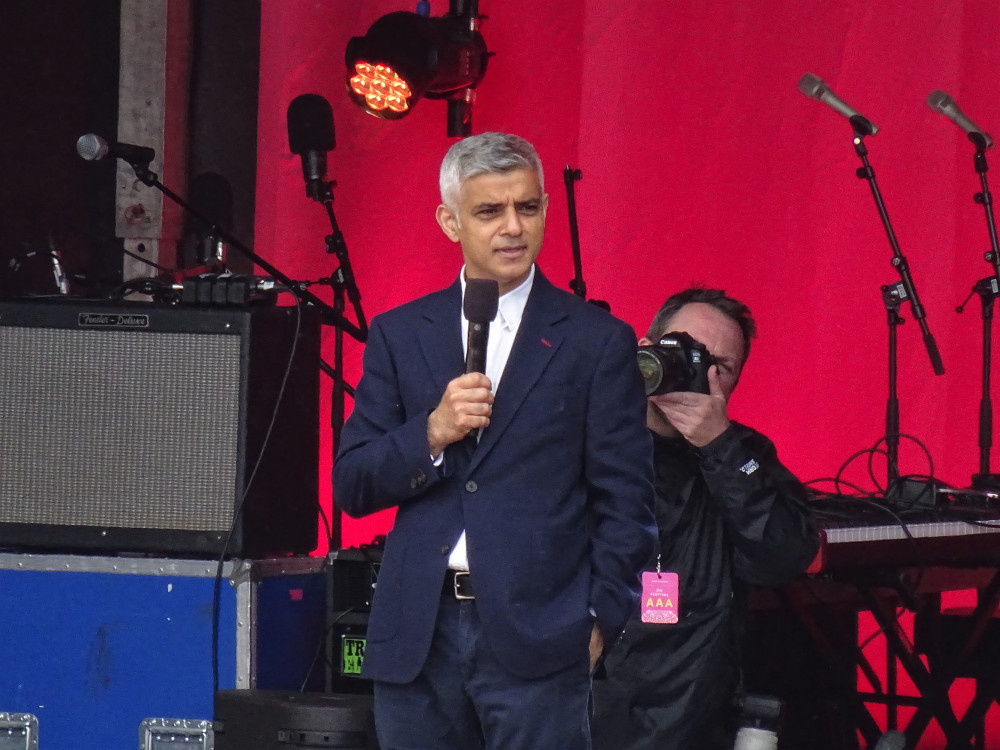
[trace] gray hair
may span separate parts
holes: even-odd
[[[515,135],[493,132],[487,132],[460,140],[451,147],[442,161],[439,180],[442,202],[456,213],[461,186],[466,180],[485,173],[503,173],[521,169],[528,169],[536,172],[540,186],[544,192],[544,181],[541,161],[533,146],[527,141]]]

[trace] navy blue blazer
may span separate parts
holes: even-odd
[[[636,338],[631,328],[605,311],[555,287],[537,271],[512,350],[496,392],[491,421],[478,443],[471,437],[447,447],[442,467],[436,469],[428,453],[427,420],[451,380],[464,372],[460,282],[373,318],[352,414],[344,426],[333,471],[335,501],[344,512],[355,517],[397,506],[396,522],[387,539],[369,622],[363,674],[374,679],[405,684],[419,673],[430,647],[449,554],[462,529],[467,531],[468,553],[480,616],[491,647],[513,672],[533,679],[580,662],[587,651],[594,611],[607,643],[616,639],[637,603],[639,571],[651,554],[655,539],[650,438],[645,425],[646,402],[636,362]]]

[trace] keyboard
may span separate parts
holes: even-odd
[[[821,542],[820,550],[807,572],[816,573],[833,570],[877,566],[895,566],[946,565],[963,566],[1000,565],[1000,509],[965,507],[933,509],[901,510],[880,504],[825,500],[814,504],[820,528]]]

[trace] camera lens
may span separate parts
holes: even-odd
[[[703,345],[696,341],[688,334],[681,332],[664,334],[658,344],[638,347],[638,366],[643,378],[647,397],[664,393],[682,391],[692,391],[708,393],[707,370],[714,360]]]
[[[641,347],[638,351],[637,355],[638,367],[644,382],[646,397],[660,392],[656,390],[662,381],[663,375],[663,371],[661,363],[656,354],[645,347]]]
[[[734,750],[775,750],[778,746],[778,737],[775,732],[768,730],[750,727],[742,727],[738,733],[734,745]]]

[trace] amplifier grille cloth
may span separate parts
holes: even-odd
[[[224,530],[230,527],[234,511],[239,431],[240,365],[240,336],[0,327],[0,522],[191,530]]]

